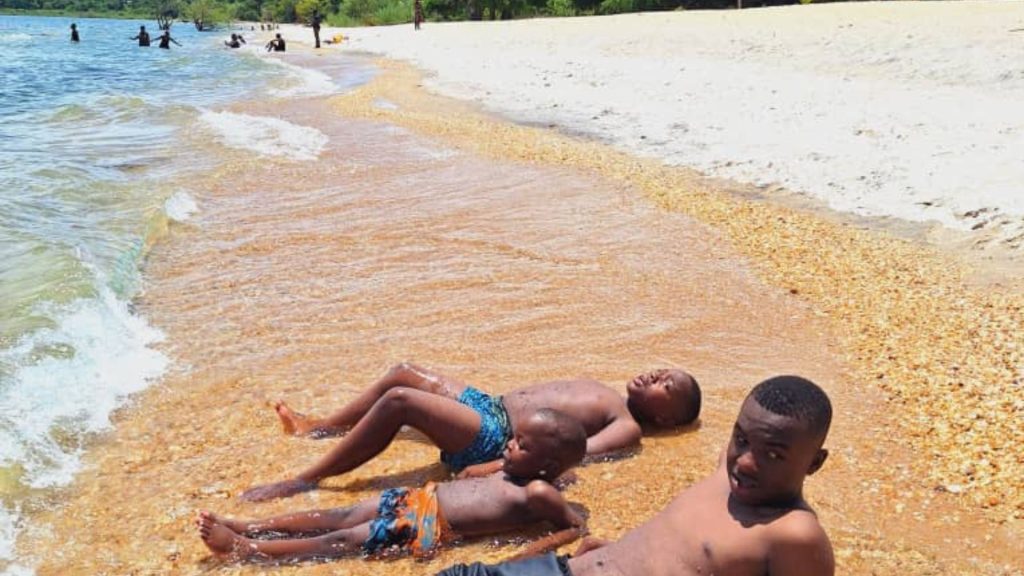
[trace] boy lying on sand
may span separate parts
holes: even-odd
[[[304,512],[255,521],[229,520],[207,512],[201,512],[197,522],[202,539],[215,554],[240,559],[264,559],[273,560],[335,557],[357,553],[377,554],[396,549],[409,549],[416,556],[429,555],[441,544],[458,536],[476,536],[512,530],[530,524],[547,521],[560,531],[534,544],[537,554],[575,540],[583,529],[584,519],[571,509],[559,491],[545,480],[554,479],[583,460],[587,437],[579,422],[557,411],[541,408],[526,418],[503,454],[503,471],[481,478],[466,478],[439,484],[429,483],[422,489],[389,489],[380,495],[348,508]],[[262,532],[283,532],[300,536],[292,539],[258,540],[248,537]]]
[[[535,558],[489,566],[478,563],[453,566],[437,576],[669,576],[691,576],[713,574],[717,576],[830,576],[835,573],[832,547],[813,510],[802,497],[804,478],[820,469],[828,454],[822,448],[831,420],[831,405],[825,393],[812,382],[795,376],[781,376],[759,383],[746,398],[735,423],[730,442],[715,473],[679,494],[660,514],[611,543],[589,538],[583,540],[575,557],[557,557],[551,553]]]
[[[322,479],[350,471],[379,454],[387,447],[402,426],[411,426],[423,433],[442,450],[442,461],[456,471],[471,465],[488,463],[499,458],[508,440],[535,409],[541,407],[555,409],[581,421],[587,435],[587,455],[595,456],[637,446],[642,433],[641,422],[663,428],[688,424],[696,419],[700,409],[701,398],[699,386],[691,376],[679,369],[660,370],[638,376],[627,384],[628,398],[624,400],[616,391],[595,380],[583,379],[542,383],[516,390],[502,397],[493,397],[455,380],[414,365],[402,363],[392,368],[386,375],[348,405],[324,419],[309,418],[296,413],[283,403],[278,403],[276,409],[287,433],[327,435],[347,432],[346,437],[318,462],[292,479],[251,489],[242,495],[243,499],[255,501],[287,496],[315,488]]]

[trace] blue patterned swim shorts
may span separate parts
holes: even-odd
[[[441,453],[441,461],[456,472],[472,465],[487,462],[500,458],[512,434],[509,418],[500,396],[494,397],[472,387],[467,387],[458,398],[459,402],[475,410],[481,416],[481,428],[471,445],[457,454]]]

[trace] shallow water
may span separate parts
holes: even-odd
[[[166,50],[138,48],[131,39],[142,21],[78,19],[82,42],[68,42],[70,19],[0,16],[0,39],[6,52],[0,68],[0,298],[0,569],[17,558],[12,548],[15,535],[24,525],[23,514],[44,505],[52,490],[70,483],[91,435],[110,427],[109,414],[129,395],[161,377],[169,363],[167,356],[151,347],[164,336],[135,311],[130,301],[145,288],[139,268],[152,246],[165,236],[169,221],[186,221],[195,210],[194,192],[202,183],[195,175],[218,167],[219,157],[205,153],[221,134],[245,138],[250,126],[228,126],[208,110],[252,93],[322,94],[340,89],[326,75],[265,59],[254,49],[232,52],[220,48],[221,35],[202,35],[185,26],[174,27],[173,35],[183,46]],[[294,135],[278,127],[284,139]],[[197,146],[181,146],[190,139]]]
[[[658,511],[671,496],[711,470],[726,439],[739,403],[752,383],[781,372],[805,374],[825,385],[837,407],[831,458],[823,473],[808,481],[808,493],[835,541],[841,564],[853,572],[950,573],[948,559],[934,559],[949,538],[985,538],[964,510],[964,528],[933,517],[951,511],[940,502],[916,501],[894,482],[908,458],[889,437],[890,417],[873,391],[851,382],[826,324],[800,300],[760,282],[718,233],[681,215],[656,210],[634,190],[581,171],[490,159],[384,124],[344,118],[324,99],[236,103],[214,113],[277,118],[326,136],[315,161],[287,155],[267,156],[247,145],[224,149],[222,140],[197,130],[189,144],[217,156],[218,163],[192,195],[197,210],[187,222],[171,226],[168,239],[155,246],[145,267],[146,291],[136,299],[137,309],[167,336],[159,348],[173,362],[161,385],[142,394],[137,405],[117,415],[118,431],[99,444],[63,505],[34,516],[36,529],[20,545],[23,556],[40,562],[40,573],[278,573],[425,574],[454,562],[509,557],[528,534],[464,543],[424,565],[405,558],[383,564],[355,559],[277,567],[225,565],[210,559],[190,522],[197,508],[241,516],[262,516],[296,509],[350,504],[382,488],[444,478],[435,450],[412,434],[402,436],[382,457],[312,493],[273,503],[243,504],[235,496],[255,483],[282,478],[323,453],[332,442],[284,437],[267,402],[286,397],[299,411],[324,412],[350,398],[398,360],[417,361],[497,392],[540,380],[587,374],[617,386],[644,369],[671,364],[691,369],[705,390],[705,408],[699,429],[646,438],[644,452],[630,460],[587,466],[567,496],[589,508],[593,533],[612,538]],[[968,539],[966,548],[991,553],[978,539]],[[404,105],[392,97],[376,104],[390,110]],[[60,555],[41,554],[59,541]]]

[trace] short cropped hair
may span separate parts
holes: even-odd
[[[785,375],[770,378],[758,384],[749,394],[759,405],[771,413],[796,419],[807,424],[811,432],[825,436],[829,429],[832,416],[832,409],[830,401],[825,392],[817,385],[811,381],[798,376]]]
[[[680,392],[689,393],[690,399],[679,413],[676,421],[678,425],[683,426],[687,425],[695,421],[699,416],[701,410],[702,400],[702,393],[696,378],[689,374],[688,375],[691,385],[688,390],[680,390]]]
[[[554,449],[553,460],[557,461],[560,470],[546,470],[548,477],[555,478],[564,472],[581,463],[586,454],[587,434],[582,424],[576,419],[560,411],[548,408],[540,408],[535,413],[535,418],[544,427],[546,437]]]

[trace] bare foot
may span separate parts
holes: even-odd
[[[281,482],[259,486],[249,489],[241,495],[241,499],[247,501],[262,501],[285,497],[315,489],[318,484],[299,479],[292,479]]]
[[[313,428],[307,417],[300,413],[294,411],[282,401],[275,402],[274,408],[281,421],[285,433],[289,435],[303,436],[311,432]]]
[[[196,519],[196,523],[202,539],[207,546],[216,556],[234,559],[243,559],[252,555],[255,551],[246,538],[240,536],[227,526],[219,522],[215,515],[206,511],[201,511]]]
[[[209,511],[200,511],[200,517],[208,517],[213,523],[220,524],[225,526],[235,533],[243,536],[250,532],[258,530],[252,526],[252,523],[242,520],[231,519]]]
[[[275,403],[274,408],[280,419],[285,433],[289,435],[300,436],[307,436],[315,439],[319,439],[343,435],[348,428],[338,428],[324,424],[319,420],[294,411],[282,400]]]

